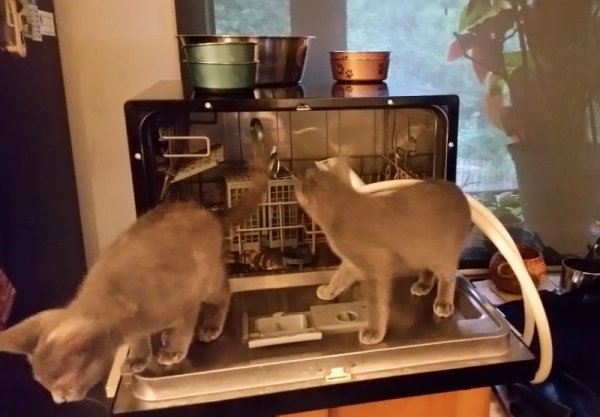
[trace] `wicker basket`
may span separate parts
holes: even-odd
[[[492,280],[497,289],[510,293],[516,294],[520,294],[521,290],[519,282],[512,269],[508,264],[503,256],[497,251],[490,260],[489,269]],[[523,259],[526,268],[534,284],[537,288],[546,274],[546,265],[540,252],[533,248],[523,245],[517,245],[520,254]]]

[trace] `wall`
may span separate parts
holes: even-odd
[[[316,37],[312,41],[303,80],[307,84],[314,83],[321,84],[330,82],[331,70],[329,56],[329,51],[342,50],[347,50],[347,1],[298,0],[290,0],[291,28],[292,35],[302,36],[311,35]]]
[[[118,234],[134,221],[135,215],[123,112],[123,103],[160,79],[180,79],[177,49],[175,17],[173,3],[165,0],[55,0],[56,22],[59,39],[77,182],[86,254],[88,265],[97,258],[99,251],[111,243]]]

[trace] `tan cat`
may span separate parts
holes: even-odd
[[[258,207],[268,179],[261,151],[253,160],[254,173],[252,186],[239,204],[231,209],[221,218],[191,202],[167,202],[142,216],[110,246],[103,253],[89,271],[74,299],[64,308],[43,311],[0,333],[0,350],[28,355],[35,379],[50,391],[56,403],[82,400],[88,391],[104,377],[119,345],[126,341],[131,348],[122,369],[123,373],[140,372],[146,368],[152,355],[150,335],[161,332],[162,345],[156,354],[158,363],[166,365],[177,363],[187,355],[202,303],[213,306],[204,310],[197,331],[198,339],[205,342],[213,341],[222,331],[229,304],[229,292],[223,254],[225,233]]]
[[[389,315],[391,292],[391,278],[420,270],[420,277],[410,290],[415,295],[424,295],[430,292],[437,278],[437,295],[433,308],[436,315],[442,317],[450,316],[454,309],[455,274],[466,237],[471,228],[470,207],[464,194],[455,184],[440,180],[426,180],[419,183],[398,189],[388,195],[372,196],[358,193],[350,184],[349,165],[343,158],[331,171],[309,169],[304,177],[298,177],[296,188],[296,196],[300,205],[322,229],[332,250],[339,256],[342,262],[329,284],[318,288],[317,294],[320,299],[331,300],[358,280],[364,281],[369,309],[368,326],[359,333],[360,342],[364,344],[375,344],[382,341],[386,333]]]

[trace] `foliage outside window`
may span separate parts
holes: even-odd
[[[599,0],[447,0],[432,2],[399,2],[395,0],[347,0],[347,47],[352,50],[392,50],[392,57],[388,82],[427,87],[434,93],[455,93],[461,97],[457,182],[467,191],[479,198],[507,224],[530,229],[554,253],[582,253],[599,232],[597,223],[600,218],[600,134],[596,125],[600,84],[600,35]],[[218,33],[290,34],[289,0],[214,0]]]

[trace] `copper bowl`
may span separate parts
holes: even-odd
[[[330,59],[368,59],[385,60],[390,58],[390,51],[330,51]]]
[[[344,82],[382,82],[387,78],[390,59],[389,58],[389,52],[385,51],[360,52],[356,51],[335,51],[330,53],[330,60],[333,78],[337,81]]]

